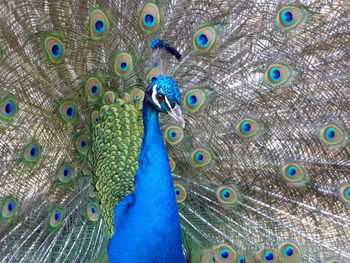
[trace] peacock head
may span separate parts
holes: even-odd
[[[175,81],[170,77],[165,77],[161,75],[147,87],[145,94],[145,102],[151,105],[153,109],[159,112],[163,112],[168,114],[172,117],[184,128],[185,122],[181,112],[180,106],[181,102],[181,94]]]

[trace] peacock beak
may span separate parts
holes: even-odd
[[[176,104],[174,108],[173,109],[172,107],[170,112],[168,112],[170,116],[174,118],[180,125],[183,129],[185,126],[185,121],[182,115],[182,114],[181,110],[180,105]]]

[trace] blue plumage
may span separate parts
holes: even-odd
[[[154,39],[156,40],[151,41],[150,45],[152,49],[156,49],[159,48],[159,49],[163,48],[172,55],[176,57],[179,60],[181,60],[181,54],[173,47],[164,41],[159,39]]]
[[[201,263],[268,262],[298,263],[302,262],[341,263],[350,261],[350,186],[349,167],[350,153],[349,88],[350,4],[342,0],[322,1],[256,1],[200,0],[196,1],[120,0],[88,1],[84,0],[36,1],[0,1],[0,171],[0,263],[34,262],[38,263],[175,262]],[[157,119],[160,112],[168,114],[178,122]],[[180,108],[182,95],[186,127]]]
[[[111,239],[108,250],[109,260],[111,262],[157,262],[161,263],[166,262],[180,263],[185,261],[182,249],[181,233],[180,222],[174,189],[174,185],[171,173],[168,156],[160,130],[158,116],[159,112],[170,110],[166,104],[160,109],[154,100],[157,95],[161,96],[165,94],[173,108],[181,101],[180,93],[174,80],[160,76],[156,81],[151,84],[146,91],[143,107],[143,113],[144,133],[139,160],[139,168],[136,174],[135,181],[136,189],[134,194],[130,195],[119,204],[115,211],[115,231],[116,235]],[[157,89],[152,88],[157,84]]]

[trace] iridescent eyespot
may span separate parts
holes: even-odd
[[[91,203],[87,205],[87,214],[90,221],[97,221],[99,219],[99,215],[100,211],[99,210],[99,206],[97,204]]]
[[[97,196],[97,191],[95,187],[91,185],[90,187],[89,185],[89,189],[88,192],[90,197],[93,198]]]
[[[338,260],[331,260],[326,263],[342,263]]]
[[[225,262],[229,263],[234,262],[234,261],[236,257],[236,253],[233,248],[230,247],[230,246],[223,244],[215,247],[214,246],[213,253],[215,260],[214,262],[217,263],[225,263]]]
[[[130,74],[133,70],[133,63],[131,55],[130,55],[126,53],[121,53],[117,55],[115,61],[115,73],[120,77],[126,77],[130,75]]]
[[[230,205],[228,206],[235,205],[236,205],[238,200],[238,192],[234,187],[230,186],[220,186],[216,191],[216,196],[219,202],[224,205]]]
[[[13,119],[17,113],[18,111],[18,106],[16,102],[13,98],[7,97],[3,97],[0,101],[0,121],[9,121]]]
[[[293,6],[288,6],[281,8],[278,12],[277,16],[277,20],[278,24],[282,29],[287,30],[294,28],[302,22],[304,18],[304,14],[303,12],[300,8]]]
[[[90,25],[90,31],[92,36],[94,40],[104,39],[108,34],[109,30],[109,22],[106,15],[105,15],[103,11],[96,9],[91,12],[89,21]]]
[[[149,72],[146,77],[146,84],[147,86],[153,82],[158,78],[161,73],[159,69],[160,68],[154,67],[156,68],[152,68]]]
[[[49,223],[51,227],[55,228],[59,227],[62,222],[63,218],[63,214],[62,210],[57,208],[58,209],[55,209],[51,212],[50,219]]]
[[[144,93],[145,95],[144,91],[138,88],[134,88],[131,93],[131,96],[134,101],[143,101],[144,97]]]
[[[83,155],[85,155],[87,152],[89,147],[88,142],[88,137],[86,135],[82,134],[82,135],[77,136],[75,145],[78,152],[79,153]]]
[[[348,183],[346,183],[342,185],[339,190],[339,194],[341,201],[343,201],[345,204],[350,206],[350,184]]]
[[[109,105],[113,103],[114,103],[115,97],[115,96],[114,92],[110,91],[107,91],[104,96],[104,101],[103,99],[104,104]]]
[[[2,205],[1,214],[4,219],[7,220],[13,217],[14,216],[16,211],[17,211],[18,203],[17,199],[10,197],[8,197],[3,200]]]
[[[215,30],[213,27],[207,26],[209,27],[203,27],[196,31],[193,37],[193,44],[195,49],[200,52],[208,52],[214,45],[216,41],[217,35]]]
[[[152,33],[157,31],[159,27],[161,19],[161,17],[160,10],[158,6],[152,3],[147,3],[142,9],[140,14],[139,23],[144,32],[148,33]]]
[[[280,261],[281,256],[279,252],[274,249],[270,248],[266,248],[260,251],[256,254],[256,259],[257,261],[262,263],[264,262],[275,263],[279,263]]]
[[[211,162],[212,158],[210,152],[204,149],[198,149],[194,151],[191,156],[192,162],[192,164],[196,167],[202,167],[207,165]]]
[[[290,79],[291,75],[291,71],[286,65],[278,64],[272,64],[267,68],[265,77],[269,84],[274,87],[281,86],[287,82]]]
[[[294,244],[290,242],[285,242],[279,246],[279,250],[281,255],[281,257],[285,263],[295,263],[299,262],[300,252],[297,246]]]
[[[91,114],[91,121],[94,126],[98,125],[101,121],[100,116],[98,111],[93,111]]]
[[[288,183],[295,186],[302,186],[306,184],[307,178],[305,172],[301,166],[296,163],[287,163],[289,164],[285,164],[282,168],[282,178]]]
[[[186,93],[184,98],[185,106],[189,111],[194,112],[198,111],[204,103],[206,99],[206,96],[204,92],[198,89],[194,89],[192,90],[191,90]]]
[[[184,136],[182,128],[177,126],[169,126],[164,133],[164,136],[167,142],[173,145],[175,145],[181,142]]]
[[[87,94],[89,101],[96,101],[100,95],[103,91],[102,85],[100,81],[96,78],[94,77],[92,77],[88,79],[85,84],[85,93]]]
[[[227,245],[223,244],[222,245],[214,246],[213,248],[209,249],[204,253],[203,254],[201,262],[222,263],[228,263],[235,262],[236,257],[236,253],[233,248]],[[249,263],[248,260],[247,262],[243,262],[245,263]]]
[[[273,261],[274,257],[273,252],[269,251],[265,253],[264,257],[265,261],[270,262],[268,261]]]
[[[70,101],[66,102],[64,102],[60,104],[59,110],[59,114],[64,121],[68,123],[73,123],[76,118],[76,112],[77,108],[75,103]]]
[[[187,193],[184,187],[180,184],[175,184],[174,186],[176,199],[177,201],[177,203],[183,203],[181,202],[185,201],[186,197],[187,197]]]
[[[61,183],[67,183],[71,181],[72,177],[73,171],[70,165],[66,163],[63,163],[59,165],[57,169],[57,177]]]
[[[236,125],[236,132],[241,138],[250,139],[254,138],[261,130],[261,126],[259,122],[255,120],[248,118],[238,121],[240,122]]]
[[[56,64],[63,62],[64,56],[64,46],[61,40],[55,37],[51,36],[49,36],[44,39],[43,43],[45,51],[46,54],[49,59],[50,62]]]
[[[345,141],[345,134],[344,132],[339,126],[335,125],[328,125],[321,129],[320,136],[320,138],[323,143],[328,146],[342,146],[342,145]]]
[[[27,145],[24,150],[24,160],[28,163],[32,163],[36,162],[39,158],[41,154],[42,150],[41,146],[37,143],[36,142],[32,142]]]
[[[171,170],[172,173],[175,169],[176,165],[176,164],[173,159],[169,157],[169,162]]]

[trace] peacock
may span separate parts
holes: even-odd
[[[139,0],[2,0],[0,7],[0,263],[46,262],[195,263],[288,263],[306,262],[341,263],[350,262],[350,134],[350,103],[349,99],[350,67],[350,2],[340,0],[244,0]]]

